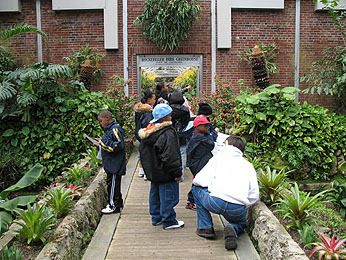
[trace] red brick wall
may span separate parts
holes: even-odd
[[[295,0],[285,0],[285,10],[267,10],[233,9],[231,21],[232,33],[232,49],[217,50],[216,70],[220,77],[228,79],[236,86],[238,79],[243,78],[246,85],[252,84],[252,78],[251,71],[248,65],[240,61],[239,52],[245,51],[247,47],[253,47],[257,41],[264,44],[275,43],[280,49],[276,59],[281,72],[270,79],[271,83],[278,83],[284,86],[294,86],[294,55],[295,33]],[[122,12],[122,1],[118,0],[119,50],[104,50],[103,17],[103,10],[67,11],[52,11],[51,0],[41,0],[42,30],[49,36],[49,45],[43,42],[43,53],[44,61],[56,63],[64,63],[62,58],[71,54],[87,44],[92,47],[98,48],[100,52],[106,55],[101,64],[102,68],[105,72],[105,76],[95,89],[104,90],[111,81],[110,77],[115,74],[123,76]],[[195,24],[187,40],[181,43],[181,47],[172,52],[159,50],[156,46],[145,39],[139,29],[133,25],[134,19],[141,13],[144,0],[128,1],[128,11],[129,77],[136,79],[136,57],[140,54],[203,54],[203,89],[211,90],[211,0],[200,0],[202,11],[200,16],[202,20],[200,24]],[[301,16],[300,73],[306,73],[313,62],[321,57],[321,52],[325,47],[340,45],[342,41],[327,12],[313,12],[313,1],[305,0],[301,3]],[[3,28],[13,23],[25,22],[36,27],[36,12],[35,1],[27,0],[22,0],[22,13],[1,13],[0,20],[0,27]],[[14,44],[18,56],[24,58],[25,62],[33,62],[37,60],[37,43],[35,34],[26,34],[16,37]],[[300,101],[306,100],[312,104],[320,104],[330,108],[333,104],[333,98],[321,96],[300,94]],[[136,93],[136,80],[131,88],[130,93]],[[302,89],[306,86],[301,84]]]

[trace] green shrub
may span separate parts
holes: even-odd
[[[295,180],[310,178],[321,180],[330,178],[329,174],[335,159],[334,154],[339,150],[346,153],[346,126],[340,117],[333,114],[329,114],[327,109],[317,106],[313,106],[306,103],[302,105],[294,102],[295,94],[298,90],[292,87],[280,89],[280,85],[272,85],[261,92],[253,95],[243,94],[238,95],[236,99],[235,116],[236,121],[235,125],[237,129],[233,131],[233,134],[240,134],[246,137],[247,141],[257,144],[258,149],[257,154],[276,163],[280,160],[283,164],[280,168],[287,166],[291,169],[297,169],[292,176]]]

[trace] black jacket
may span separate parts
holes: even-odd
[[[140,103],[135,106],[135,136],[136,138],[140,143],[141,139],[138,134],[138,131],[142,128],[146,128],[149,123],[153,118],[152,111],[153,109],[148,105]]]
[[[182,165],[177,134],[171,122],[164,122],[148,130],[144,129],[139,129],[139,135],[142,141],[139,148],[142,165],[148,179],[154,183],[165,183],[173,181],[176,178],[181,177]]]
[[[103,166],[107,173],[121,175],[125,175],[126,171],[126,152],[124,140],[124,135],[125,133],[122,127],[115,122],[117,121],[113,121],[105,128],[104,137],[100,140],[100,144],[102,149],[101,151]]]
[[[179,145],[185,145],[186,143],[186,138],[184,133],[182,130],[186,127],[190,120],[190,114],[189,110],[186,106],[177,104],[171,104],[172,112],[172,122],[173,126],[177,131],[179,138]]]
[[[187,150],[187,154],[189,159],[189,168],[194,176],[208,163],[209,159],[213,156],[211,152],[214,148],[214,142],[213,138],[209,133],[205,134],[203,134],[199,132],[195,132],[190,140]]]

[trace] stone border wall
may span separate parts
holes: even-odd
[[[300,247],[291,237],[285,229],[276,218],[263,202],[259,201],[250,208],[248,216],[248,221],[251,232],[252,239],[258,243],[258,247],[261,259],[266,260],[307,260],[309,259],[304,252]]]
[[[100,211],[106,203],[106,196],[107,192],[106,183],[106,175],[103,170],[103,168],[100,168],[94,180],[81,197],[76,204],[74,209],[65,217],[55,232],[54,235],[41,251],[36,260],[46,260],[79,259],[79,257],[82,252],[83,247],[89,243],[92,235],[92,230],[95,230],[101,217]]]

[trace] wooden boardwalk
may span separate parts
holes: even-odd
[[[133,259],[139,260],[140,259],[178,259],[182,260],[187,259],[214,259],[216,260],[221,259],[238,260],[234,251],[228,251],[224,248],[223,229],[223,225],[218,215],[213,215],[214,226],[217,236],[216,240],[208,240],[197,236],[195,232],[197,227],[197,212],[191,210],[185,209],[187,194],[191,186],[191,174],[189,170],[185,168],[185,181],[180,184],[180,202],[175,208],[177,215],[177,219],[185,222],[185,228],[170,230],[163,230],[162,226],[152,226],[149,211],[149,196],[150,182],[138,177],[138,167],[134,175],[128,195],[110,246],[106,258],[108,260],[119,259],[124,259],[128,260]]]

